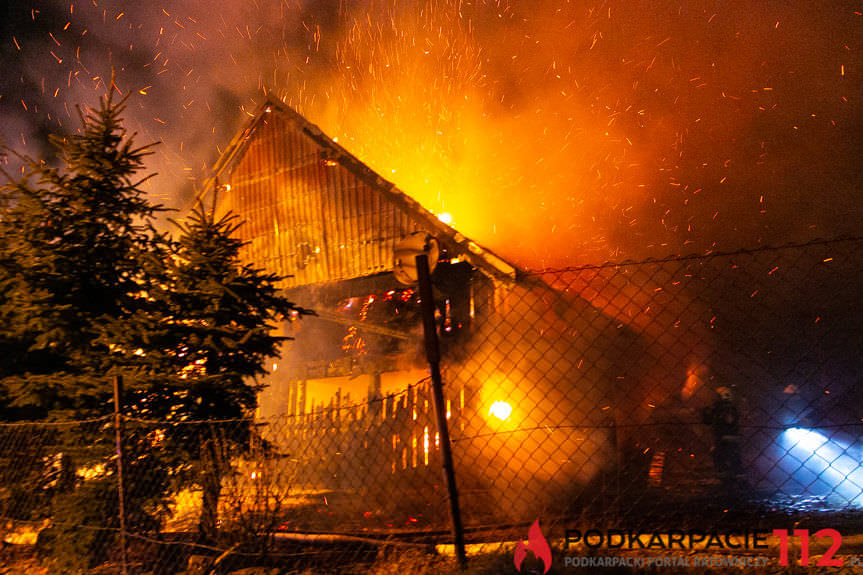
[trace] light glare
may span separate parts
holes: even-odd
[[[489,410],[489,415],[497,418],[502,421],[506,421],[510,416],[512,412],[512,408],[510,404],[504,401],[495,401],[491,406]]]
[[[850,445],[815,430],[802,428],[788,428],[780,436],[781,455],[777,464],[789,474],[785,487],[795,486],[810,494],[838,496],[850,505],[863,506],[863,468],[859,460],[859,455]]]

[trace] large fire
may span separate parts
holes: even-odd
[[[239,124],[264,98],[281,97],[366,163],[460,230],[526,269],[773,244],[858,232],[861,225],[863,83],[860,79],[863,15],[858,2],[754,3],[749,0],[666,2],[643,0],[535,0],[370,0],[261,2],[242,0],[219,6],[197,0],[164,3],[93,0],[83,3],[47,0],[41,9],[15,7],[4,23],[0,47],[6,69],[0,88],[0,143],[24,148],[43,132],[76,126],[75,105],[103,95],[111,68],[116,69],[119,91],[129,94],[130,125],[144,141],[163,140],[152,165],[165,175],[150,185],[159,199],[184,208]],[[494,489],[528,492],[526,481],[559,482],[560,489],[599,476],[604,436],[565,429],[564,411],[550,414],[526,408],[548,394],[529,396],[522,379],[494,373],[482,383],[482,428],[499,432],[488,441],[469,448],[505,460]],[[640,374],[659,385],[629,397],[641,422],[666,398],[688,402],[704,391],[714,340],[711,312],[675,283],[665,286],[663,276],[618,284],[593,282],[589,273],[568,279],[572,293],[654,343],[673,326],[688,355],[679,382],[658,369]],[[854,478],[843,441],[796,428],[783,432],[784,452],[801,460],[808,452],[836,458],[843,473],[806,464],[797,481],[823,475],[844,491]],[[412,467],[425,464],[440,438],[427,426],[411,438]],[[352,319],[370,324],[394,295],[343,302],[357,311]],[[345,353],[363,355],[369,338],[354,327],[341,342]],[[601,429],[613,415],[611,406],[591,397]],[[649,295],[662,289],[669,303],[651,312]],[[576,454],[571,458],[524,459],[535,454]],[[321,402],[335,391],[320,380]],[[661,473],[664,451],[652,462]],[[676,330],[680,318],[693,329]],[[799,466],[780,455],[780,465]]]
[[[177,3],[47,3],[38,10],[17,6],[5,23],[1,49],[9,67],[0,100],[4,116],[1,140],[21,147],[41,132],[75,126],[74,105],[104,92],[110,67],[116,68],[120,90],[134,94],[129,112],[143,139],[163,140],[152,165],[163,174],[152,191],[180,208],[189,201],[188,182],[198,186],[219,146],[227,142],[241,119],[238,107],[250,112],[263,96],[280,96],[373,167],[437,213],[448,212],[459,229],[526,267],[591,262],[831,236],[859,228],[860,141],[857,132],[861,109],[861,10],[853,3],[752,5],[750,1],[665,3],[613,0],[579,3],[566,1],[434,0],[321,3],[298,0],[275,3],[233,2],[215,11],[207,3],[189,0]]]
[[[455,227],[505,253],[530,264],[562,263],[568,257],[539,248],[549,240],[575,247],[578,255],[607,257],[608,218],[642,196],[641,162],[619,116],[642,114],[629,103],[604,101],[598,94],[618,88],[609,84],[610,70],[574,70],[575,62],[589,58],[589,54],[571,54],[559,28],[595,29],[599,15],[544,15],[501,3],[428,2],[423,9],[387,7],[387,17],[374,22],[349,12],[350,32],[338,43],[339,67],[331,82],[321,123],[366,162],[435,211],[451,214]]]
[[[860,58],[844,40],[827,38],[828,28],[860,23],[859,11],[836,12],[834,21],[810,20],[805,9],[778,6],[753,12],[749,2],[674,4],[603,2],[593,5],[556,1],[524,3],[448,0],[413,3],[373,3],[371,7],[346,4],[341,15],[347,31],[336,39],[337,67],[326,79],[326,97],[309,105],[311,116],[373,167],[435,211],[451,213],[456,227],[529,268],[702,250],[786,239],[781,233],[832,235],[824,227],[830,209],[802,216],[797,208],[808,201],[789,171],[809,171],[797,161],[801,150],[787,139],[800,134],[823,143],[836,141],[848,117],[848,58]],[[842,204],[854,194],[844,184],[836,199]],[[796,33],[805,29],[810,44],[796,44]]]

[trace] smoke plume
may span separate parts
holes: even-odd
[[[67,3],[55,0],[8,5],[0,45],[5,69],[0,82],[1,135],[6,145],[43,157],[46,133],[77,130],[76,104],[93,105],[114,68],[119,90],[131,94],[127,117],[140,142],[161,141],[150,166],[161,175],[150,184],[154,199],[177,208],[187,207],[216,157],[251,110],[265,98],[281,98],[433,211],[450,214],[459,229],[526,267],[576,264],[613,258],[659,256],[827,237],[857,231],[863,218],[858,192],[861,186],[861,13],[859,2],[801,3],[597,1],[588,3],[548,0],[536,2],[443,0],[322,2],[290,0],[274,3],[245,0],[217,5],[196,1]]]

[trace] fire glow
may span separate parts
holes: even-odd
[[[117,69],[119,90],[133,93],[131,130],[166,144],[156,149],[154,168],[179,186],[190,180],[198,186],[216,142],[226,142],[238,107],[248,114],[262,98],[279,96],[435,213],[450,213],[463,232],[528,267],[601,261],[624,250],[628,256],[709,249],[729,238],[768,241],[776,217],[823,237],[838,235],[823,226],[860,228],[857,219],[822,217],[843,212],[859,174],[855,117],[859,117],[859,15],[842,4],[775,3],[753,12],[750,2],[634,5],[614,0],[600,3],[422,0],[409,2],[231,3],[214,12],[207,3],[186,0],[174,4],[140,3],[120,8],[93,3],[47,3],[42,11],[16,6],[3,31],[10,80],[0,98],[5,143],[24,146],[38,130],[31,123],[64,130],[75,123],[74,106],[105,92],[109,62]],[[799,209],[801,197],[825,195],[825,201]]]
[[[512,413],[512,406],[507,402],[498,400],[494,402],[489,409],[488,414],[490,416],[495,417],[501,421],[507,421]]]

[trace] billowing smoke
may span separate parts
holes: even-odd
[[[176,208],[187,206],[195,188],[200,186],[209,166],[244,119],[243,114],[274,85],[291,86],[300,99],[305,97],[312,57],[317,53],[315,39],[330,22],[335,23],[335,12],[328,8],[307,7],[298,2],[271,3],[241,2],[221,4],[216,8],[206,2],[136,2],[112,1],[75,3],[53,2],[11,5],[2,40],[2,56],[7,69],[2,78],[3,134],[7,144],[44,157],[45,134],[78,129],[77,104],[92,105],[106,92],[112,70],[116,73],[116,84],[122,93],[131,93],[126,116],[129,129],[139,133],[138,143],[160,142],[150,166],[162,174],[151,186],[155,198]]]
[[[163,175],[152,184],[153,196],[174,207],[186,207],[218,153],[254,105],[266,97],[280,97],[437,213],[449,212],[458,228],[529,268],[616,258],[654,256],[833,236],[858,230],[863,216],[857,193],[863,182],[861,166],[861,8],[857,2],[754,4],[745,0],[662,3],[645,1],[539,2],[441,0],[312,2],[306,1],[209,3],[185,1],[156,3],[95,0],[87,3],[45,2],[9,6],[0,45],[5,68],[0,83],[3,140],[39,155],[45,132],[76,129],[75,103],[92,103],[102,93],[113,66],[120,90],[133,93],[128,114],[142,141],[162,141],[151,166]]]

